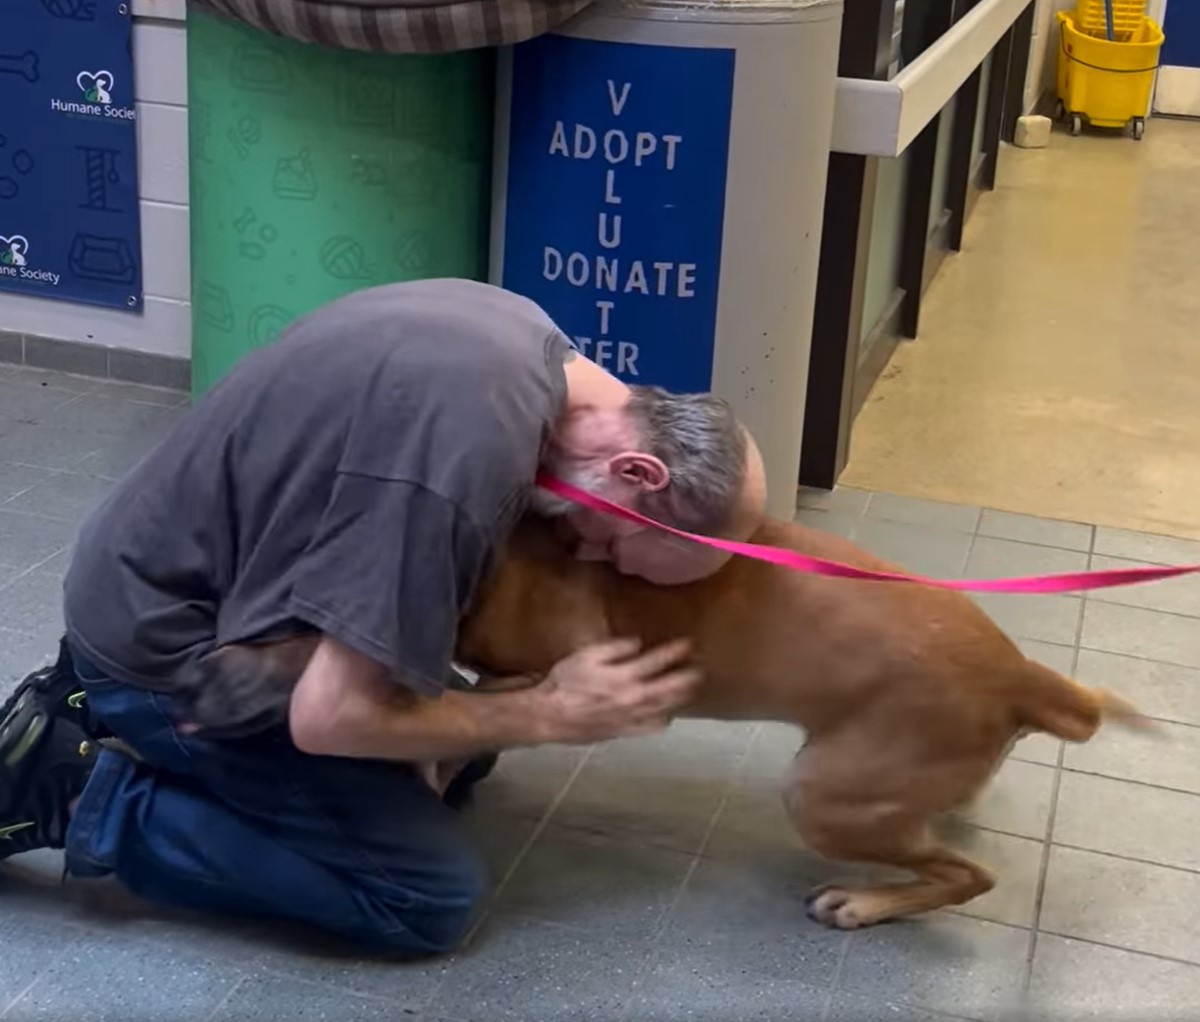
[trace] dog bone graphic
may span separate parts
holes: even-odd
[[[32,51],[27,51],[22,55],[0,54],[0,73],[16,74],[22,76],[29,83],[37,82],[39,78],[38,55]]]

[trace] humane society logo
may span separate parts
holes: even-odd
[[[115,83],[111,72],[103,70],[92,73],[80,72],[76,79],[77,84],[84,95],[84,99],[89,103],[96,103],[107,106],[111,104],[111,90]]]
[[[116,84],[114,75],[108,70],[80,71],[74,80],[81,96],[81,100],[55,98],[51,99],[51,109],[57,112],[81,116],[115,118],[121,120],[134,120],[136,116],[135,108],[114,105],[112,95]]]
[[[0,236],[0,280],[7,278],[24,280],[57,286],[60,280],[60,274],[29,265],[30,243],[24,236],[15,234],[9,237]]]

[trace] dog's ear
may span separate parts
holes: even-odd
[[[176,677],[175,691],[177,712],[181,724],[205,737],[228,739],[256,733],[286,723],[291,695],[299,676],[287,659],[273,654],[270,645],[231,645],[218,649],[187,664]]]

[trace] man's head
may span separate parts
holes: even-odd
[[[751,437],[724,401],[709,394],[675,395],[659,388],[636,386],[622,389],[620,400],[568,405],[543,458],[543,468],[561,479],[674,527],[707,535],[744,539],[758,526],[765,508],[766,490],[761,458]],[[579,557],[612,561],[618,570],[662,584],[679,584],[708,576],[729,559],[724,554],[656,531],[539,495],[535,504],[542,513],[564,514],[581,537]]]

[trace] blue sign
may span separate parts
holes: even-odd
[[[0,5],[0,290],[140,311],[142,296],[134,95],[129,5],[115,0],[4,0]]]
[[[659,385],[682,393],[711,390],[735,58],[734,51],[615,43],[547,35],[515,47],[502,285],[539,303],[588,357],[627,382]]]

